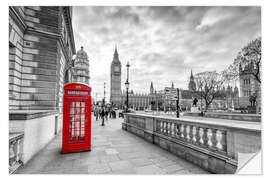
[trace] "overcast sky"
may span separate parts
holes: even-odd
[[[191,68],[195,74],[204,71],[215,70],[220,71],[226,68],[233,60],[236,56],[238,51],[251,40],[256,38],[261,35],[261,11],[260,7],[155,7],[97,7],[74,7],[73,12],[73,24],[75,40],[77,51],[82,45],[88,54],[90,63],[90,85],[93,89],[92,96],[103,97],[103,83],[106,82],[106,98],[108,101],[110,88],[110,66],[113,58],[114,48],[116,43],[118,48],[119,58],[122,64],[122,90],[124,87],[124,83],[126,79],[126,63],[130,60],[130,87],[134,92],[143,93],[148,93],[152,81],[156,90],[161,90],[167,86],[171,86],[172,80],[176,87],[187,89]]]

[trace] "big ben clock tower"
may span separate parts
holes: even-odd
[[[118,54],[117,50],[117,47],[115,47],[115,49],[112,63],[111,64],[111,85],[110,98],[110,102],[115,105],[115,106],[119,108],[121,104],[121,61],[120,63]]]

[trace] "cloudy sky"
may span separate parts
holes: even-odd
[[[124,87],[124,83],[126,79],[126,68],[125,66],[128,60],[131,64],[130,71],[130,88],[139,93],[148,93],[152,81],[156,90],[161,90],[167,86],[171,86],[172,80],[176,87],[186,89],[188,84],[191,68],[195,74],[203,71],[214,70],[221,71],[227,67],[233,60],[240,49],[251,40],[261,35],[261,11],[260,7],[157,7],[97,7],[89,7],[74,7],[73,12],[73,24],[75,40],[77,51],[82,45],[88,54],[90,63],[90,81],[93,91],[92,95],[99,98],[103,98],[103,83],[106,82],[106,98],[108,101],[110,88],[110,65],[112,61],[115,44],[117,44],[119,56],[122,66],[122,90]]]

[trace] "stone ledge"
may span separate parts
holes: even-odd
[[[181,121],[183,123],[187,123],[199,125],[198,124],[205,126],[209,126],[217,128],[236,130],[254,131],[257,132],[261,133],[261,123],[259,122],[247,122],[235,120],[231,120],[216,118],[200,117],[184,116],[180,116],[180,118],[164,116],[158,116],[145,114],[127,113],[123,113],[131,117],[132,116],[143,117],[143,118],[147,117],[159,119],[163,119],[168,120],[173,122],[177,122]]]
[[[202,168],[207,170],[213,173],[230,174],[236,173],[237,165],[237,161],[224,155],[216,153],[206,149],[201,148],[189,143],[182,141],[160,134],[153,132],[147,131],[132,124],[123,122],[122,127],[123,129],[132,133],[166,150],[199,166]],[[178,150],[172,149],[171,150],[172,146],[177,146]],[[149,139],[147,134],[150,134],[151,140]],[[162,143],[159,141],[165,141]],[[199,159],[196,157],[201,157]],[[140,133],[136,131],[140,131]],[[218,168],[215,167],[218,166]]]
[[[9,120],[27,120],[43,117],[55,114],[59,113],[58,112],[57,110],[10,110],[9,113]]]
[[[214,118],[222,119],[235,120],[242,121],[257,122],[261,122],[261,115],[259,114],[247,114],[231,113],[214,112],[207,112],[206,114],[205,112],[205,117]]]
[[[9,135],[9,142],[16,141],[17,139],[21,139],[24,135],[24,133],[22,132],[10,132]]]

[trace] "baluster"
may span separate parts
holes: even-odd
[[[159,132],[159,120],[156,120],[156,132],[160,133]]]
[[[208,142],[207,143],[208,147],[212,148],[213,144],[212,143],[212,130],[210,129],[208,129],[207,134]]]
[[[208,147],[207,141],[208,143],[208,138],[207,131],[208,133],[208,128],[201,128],[203,129],[202,132],[203,130],[202,139],[202,145]]]
[[[181,129],[180,127],[181,131],[181,138],[185,139],[185,125],[183,124],[181,124]]]
[[[158,129],[159,131],[157,132],[161,133],[162,129],[162,125],[160,120],[158,120]]]
[[[161,129],[160,125],[160,122],[161,121],[157,120],[157,132],[161,133],[160,132],[160,127]]]
[[[190,125],[187,125],[186,128],[186,137],[187,141],[190,141]]]
[[[223,151],[227,152],[227,144],[226,131],[220,131],[221,137],[220,142],[221,146],[220,150]]]
[[[168,122],[166,120],[166,134],[168,134]]]
[[[189,139],[192,143],[193,135],[193,125],[189,125],[189,135],[190,139]]]
[[[176,130],[176,137],[179,138],[181,137],[181,133],[180,135],[181,131],[181,124],[178,124],[177,122],[176,128],[177,132]]]
[[[175,123],[173,123],[173,136],[176,137],[177,137],[177,126],[176,128],[177,124]]]
[[[20,139],[17,140],[16,154],[16,162],[19,162],[20,158],[19,153],[20,155]]]
[[[212,149],[217,150],[217,141],[218,143],[217,138],[217,130],[215,129],[211,129],[212,133],[211,139],[212,145]]]
[[[222,136],[221,132],[222,131],[218,130],[216,132],[216,139],[217,143],[216,146],[218,150],[222,150],[221,140]]]
[[[160,120],[156,120],[158,121],[158,132],[161,133],[161,121]]]
[[[13,141],[12,143],[11,141],[9,148],[9,165],[12,166],[14,164],[15,160],[14,145]]]
[[[196,140],[196,134],[197,130],[196,126],[193,126],[192,131],[192,142],[195,143],[196,143],[197,138]]]
[[[167,133],[169,137],[170,135],[170,122],[167,122],[167,127],[168,125],[167,129],[168,127],[168,132]]]
[[[164,121],[161,121],[162,125],[162,129],[161,134],[164,134],[165,132],[165,125]]]
[[[162,133],[163,129],[163,126],[162,121],[159,121],[159,133]]]
[[[162,121],[159,121],[160,131],[158,132],[162,134],[163,129],[162,126],[163,126]]]
[[[170,133],[170,123],[168,122],[166,122],[167,126],[167,134],[169,137]]]
[[[173,136],[173,124],[174,123],[170,122],[170,136]]]
[[[200,127],[196,126],[198,127],[195,127],[196,131],[195,136],[195,140],[196,144],[200,144]]]
[[[187,125],[185,123],[183,126],[183,139],[186,140],[187,140]]]
[[[169,122],[169,136],[172,136],[172,122]]]
[[[167,122],[163,121],[163,134],[166,134],[166,123]]]

